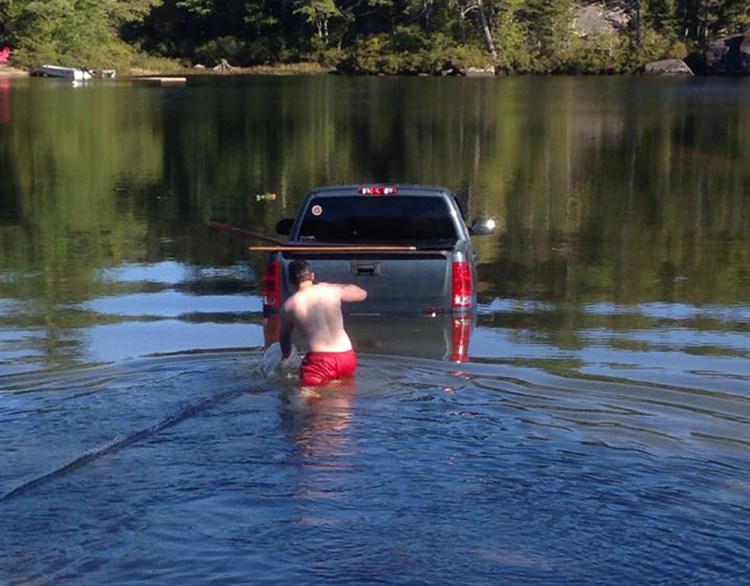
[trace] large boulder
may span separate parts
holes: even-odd
[[[609,36],[622,34],[627,30],[630,20],[628,12],[621,6],[616,5],[608,6],[601,2],[592,2],[587,0],[574,3],[572,24],[573,32],[581,38]]]
[[[705,55],[708,72],[712,74],[723,75],[750,75],[750,26],[743,33],[722,38],[712,42],[708,47]]]
[[[667,59],[649,63],[645,65],[644,72],[645,75],[660,76],[693,76],[694,74],[688,65],[681,59]]]

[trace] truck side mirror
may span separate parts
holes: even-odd
[[[472,222],[469,228],[469,233],[472,235],[488,235],[494,233],[496,226],[496,221],[491,218],[475,218]]]
[[[276,226],[276,232],[281,235],[290,235],[292,227],[294,223],[294,219],[286,218],[279,221]]]

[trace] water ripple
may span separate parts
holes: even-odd
[[[10,582],[118,583],[159,579],[202,585],[220,576],[242,584],[250,567],[257,583],[431,583],[484,584],[497,581],[545,584],[680,583],[740,583],[744,576],[739,563],[750,551],[747,399],[746,394],[619,379],[554,375],[544,366],[502,361],[455,364],[435,360],[362,354],[356,384],[323,390],[320,398],[301,405],[287,401],[292,379],[260,375],[263,360],[258,352],[211,352],[162,356],[77,371],[3,376],[0,409],[3,535],[0,550],[0,576]]]

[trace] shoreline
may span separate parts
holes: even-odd
[[[296,63],[294,64],[262,65],[247,67],[233,66],[219,67],[196,66],[188,68],[176,68],[172,70],[154,70],[145,68],[131,67],[125,77],[156,76],[222,76],[245,75],[321,75],[333,73],[334,69],[324,67],[315,63]]]
[[[288,64],[264,65],[245,67],[227,65],[214,67],[205,67],[201,66],[154,69],[143,67],[131,67],[121,73],[117,70],[117,78],[124,79],[147,77],[194,77],[212,77],[254,75],[296,76],[310,75],[308,76],[339,74],[335,68],[308,62],[300,62]],[[32,77],[35,70],[0,64],[0,79]],[[548,74],[535,74],[536,75],[571,75],[575,77],[628,77],[644,75],[643,73],[587,74]],[[464,77],[523,77],[529,74],[504,74],[481,72],[468,72]],[[695,75],[691,71],[689,75],[649,74],[654,77],[731,77],[727,75],[705,74]],[[368,75],[354,74],[340,74],[346,76],[359,77]],[[414,77],[438,77],[425,74]],[[378,77],[389,75],[379,73]]]
[[[0,65],[0,77],[27,77],[30,75],[28,71],[24,69],[17,68],[7,65]]]
[[[245,75],[321,75],[333,73],[333,69],[310,63],[300,63],[296,64],[264,65],[248,67],[231,67],[219,70],[210,67],[200,68],[177,68],[173,70],[153,69],[134,67],[129,68],[126,73],[118,73],[118,77],[131,78],[150,76],[172,77],[177,76],[222,76]],[[5,65],[0,65],[0,78],[19,77],[31,77],[31,70]]]

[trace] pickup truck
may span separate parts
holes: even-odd
[[[293,291],[287,272],[288,265],[294,258],[309,261],[319,282],[356,283],[368,291],[368,297],[364,302],[343,305],[343,313],[355,316],[381,316],[380,323],[416,316],[453,317],[451,338],[456,338],[455,323],[469,329],[476,305],[476,252],[470,236],[491,234],[496,226],[493,219],[476,219],[467,225],[458,197],[444,187],[396,184],[392,185],[354,185],[319,187],[307,193],[296,217],[279,220],[276,232],[289,237],[285,245],[269,253],[262,281],[263,312],[266,317],[277,314],[283,302]]]

